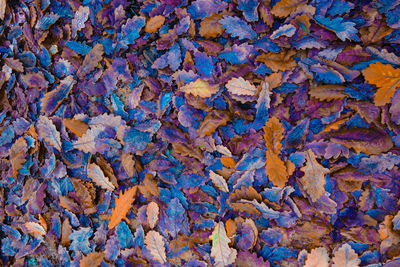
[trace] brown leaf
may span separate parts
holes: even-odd
[[[98,267],[101,263],[102,262],[105,255],[104,252],[92,252],[84,256],[80,261],[80,267]]]
[[[111,191],[115,190],[115,187],[110,181],[104,174],[100,167],[94,163],[92,163],[88,165],[87,170],[87,175],[96,185],[102,187],[100,188],[105,189]]]
[[[184,86],[180,87],[180,91],[182,91],[186,93],[187,94],[191,94],[194,96],[198,96],[204,98],[212,96],[212,95],[218,91],[218,86],[212,85],[211,86],[208,82],[201,80],[199,77],[199,79]]]
[[[228,112],[220,110],[214,110],[208,114],[205,118],[201,124],[199,129],[198,130],[200,137],[203,137],[207,135],[211,135],[218,127],[225,125],[229,121],[230,117]]]
[[[71,241],[69,237],[72,232],[72,227],[70,223],[68,218],[65,218],[62,224],[61,229],[61,244],[64,246],[69,246],[69,245]]]
[[[337,99],[342,99],[348,96],[344,93],[345,86],[335,85],[318,85],[316,86],[311,86],[309,92],[310,96],[316,98],[321,101],[329,101]]]
[[[89,129],[89,126],[85,123],[79,120],[65,118],[64,120],[63,118],[64,125],[73,133],[79,137],[80,137],[87,132],[86,131]]]
[[[284,187],[289,178],[289,175],[287,171],[286,167],[284,163],[280,158],[278,154],[276,154],[270,150],[267,150],[266,155],[266,173],[269,179],[270,180],[271,180],[274,185],[280,187]]]
[[[265,63],[267,67],[271,68],[272,71],[276,72],[289,70],[296,67],[297,63],[294,61],[293,57],[296,53],[296,51],[292,50],[284,50],[279,53],[278,54],[270,52],[268,53],[264,53],[258,56],[257,55],[256,61],[259,61]]]
[[[224,31],[221,24],[218,21],[222,18],[222,14],[218,14],[214,13],[210,16],[205,18],[200,22],[200,26],[199,31],[200,36],[207,38],[215,38],[223,33]]]
[[[301,0],[281,0],[274,5],[271,11],[272,14],[277,17],[286,17],[293,12],[298,8],[301,6],[306,5],[307,1]]]
[[[157,15],[157,16],[152,17],[148,20],[146,25],[145,28],[145,32],[149,33],[153,33],[157,31],[164,23],[165,19],[165,17],[161,15]]]
[[[157,183],[154,179],[153,175],[149,173],[147,173],[143,181],[143,184],[139,186],[140,193],[146,198],[150,198],[152,196],[160,197],[159,189]]]
[[[9,151],[9,155],[13,173],[14,178],[16,178],[20,169],[22,168],[26,161],[26,153],[28,149],[26,141],[23,137],[19,137],[11,147]]]
[[[110,230],[112,229],[120,223],[122,219],[126,219],[127,220],[126,216],[128,212],[131,208],[135,198],[134,197],[136,193],[137,189],[137,186],[133,186],[122,193],[121,191],[120,195],[115,199],[115,206],[113,210],[112,209],[112,213],[108,227]]]
[[[121,158],[121,162],[122,166],[129,177],[133,177],[135,173],[135,161],[133,158],[132,154],[128,153],[122,153]]]
[[[374,23],[370,26],[362,27],[360,30],[361,39],[364,44],[368,44],[375,43],[380,41],[386,36],[392,33],[393,29],[387,26],[385,22],[380,22],[377,24]]]
[[[46,89],[48,86],[48,82],[45,78],[43,74],[40,72],[36,73],[28,73],[24,75],[21,76],[21,77],[25,84],[29,87],[41,89]]]
[[[4,20],[5,13],[6,9],[6,0],[0,0],[0,19],[3,20]]]
[[[162,264],[166,263],[167,259],[164,245],[165,245],[163,237],[157,232],[152,230],[146,234],[145,241],[146,247],[150,252],[154,259]]]
[[[20,60],[11,58],[4,58],[5,63],[11,68],[14,70],[18,72],[23,72],[24,70],[22,62]],[[0,13],[1,11],[1,3],[0,5]]]

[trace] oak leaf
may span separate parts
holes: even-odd
[[[103,58],[104,48],[103,44],[96,44],[89,52],[85,57],[80,67],[77,72],[77,76],[82,79],[83,78],[88,74],[93,71],[102,59]]]
[[[329,257],[327,252],[325,248],[324,247],[320,247],[318,248],[314,248],[311,252],[307,254],[307,259],[305,263],[304,267],[328,267],[329,265]]]
[[[264,53],[258,56],[257,55],[256,61],[259,61],[265,63],[267,67],[271,68],[272,71],[276,72],[289,70],[297,66],[297,64],[294,60],[293,57],[296,53],[296,51],[292,50],[284,50],[279,53],[274,53],[270,52],[268,53]]]
[[[210,85],[209,83],[200,79],[198,79],[194,82],[192,82],[182,87],[179,89],[187,94],[190,94],[204,98],[209,97],[218,91],[218,87]]]
[[[163,238],[157,231],[151,230],[146,234],[145,239],[146,248],[149,250],[154,259],[163,264],[167,262],[167,259],[165,251],[165,244]]]
[[[101,263],[102,262],[105,255],[104,256],[104,252],[92,252],[84,256],[80,261],[80,267],[98,267]]]
[[[152,17],[148,20],[146,25],[145,28],[145,32],[149,33],[153,33],[157,31],[164,23],[165,19],[165,17],[161,15],[157,15],[157,16]]]
[[[65,127],[66,127],[73,133],[79,137],[82,137],[87,131],[89,127],[87,124],[79,120],[65,118],[63,120]]]
[[[39,135],[40,140],[44,140],[45,141],[60,151],[61,149],[61,137],[55,126],[52,121],[48,118],[44,116],[40,116],[38,121],[37,123],[37,127]]]
[[[368,83],[376,85],[378,88],[374,96],[374,103],[378,106],[382,106],[390,102],[397,88],[400,87],[400,69],[396,69],[391,66],[393,65],[387,64],[382,64],[380,61],[375,63],[371,64],[365,69],[362,72],[365,78]]]
[[[123,219],[127,220],[126,216],[128,212],[131,208],[132,204],[134,201],[134,197],[136,193],[137,189],[137,186],[134,186],[119,195],[115,200],[115,207],[112,211],[112,213],[108,227],[110,230],[112,229],[120,223],[122,219]]]
[[[28,232],[34,235],[44,236],[46,233],[46,231],[42,225],[36,222],[26,222],[24,225]]]
[[[237,78],[234,78],[230,79],[226,85],[227,90],[231,93],[234,94],[239,95],[243,95],[254,96],[257,91],[257,88],[248,81],[247,81],[241,77]]]
[[[227,184],[224,178],[220,175],[219,175],[212,171],[210,171],[210,178],[214,185],[219,189],[224,192],[229,192],[229,189]]]
[[[332,260],[333,264],[332,267],[357,267],[360,265],[361,261],[358,257],[357,253],[355,252],[349,244],[344,244],[335,252],[333,257]]]
[[[229,243],[230,241],[226,233],[225,226],[223,222],[219,222],[214,229],[209,239],[212,240],[211,256],[213,257],[215,262],[215,266],[226,266],[235,262],[236,257],[237,253],[236,249],[230,248]]]
[[[274,5],[271,11],[272,14],[277,17],[286,17],[292,13],[294,11],[300,6],[304,5],[308,2],[301,0],[282,0],[280,1]]]
[[[283,134],[284,130],[282,125],[279,120],[275,117],[271,117],[266,123],[263,129],[264,131],[264,137],[266,144],[267,149],[266,154],[266,173],[273,184],[279,187],[283,187],[289,179],[289,175],[286,167],[284,163],[279,156],[280,150],[282,146],[281,142],[283,138]]]
[[[306,174],[301,179],[302,184],[304,189],[311,198],[312,201],[315,202],[326,192],[324,187],[326,182],[325,178],[325,174],[329,173],[329,169],[324,168],[323,166],[316,161],[315,154],[311,151],[313,150],[309,150],[305,153],[307,161],[306,165],[300,169]]]
[[[22,168],[26,161],[26,153],[28,149],[26,139],[25,141],[24,137],[19,137],[11,147],[9,151],[9,155],[12,168],[13,176],[16,178],[18,174],[18,171]]]
[[[146,212],[147,217],[147,221],[151,229],[153,229],[156,225],[158,220],[159,210],[159,206],[154,202],[150,202],[147,207]]]
[[[115,186],[110,182],[109,178],[105,176],[102,170],[99,166],[94,163],[92,163],[88,165],[87,172],[87,176],[92,179],[93,182],[97,185],[104,189],[112,191],[115,190]]]

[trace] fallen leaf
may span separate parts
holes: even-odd
[[[267,67],[271,68],[272,71],[276,72],[289,70],[296,67],[297,63],[294,61],[293,57],[296,53],[296,51],[292,50],[284,50],[279,53],[264,53],[258,56],[257,55],[256,61],[259,61],[265,63]]]
[[[210,171],[210,178],[214,185],[219,189],[224,192],[229,192],[229,189],[227,184],[224,178],[220,175],[219,175],[212,171]]]
[[[40,140],[44,140],[58,150],[61,151],[61,139],[60,134],[53,123],[49,118],[44,116],[40,116],[38,121],[37,123],[37,127]]]
[[[361,261],[358,257],[357,253],[354,251],[350,245],[346,243],[346,244],[342,245],[334,254],[333,258],[332,259],[333,264],[332,267],[356,267],[360,266]]]
[[[46,114],[50,114],[56,110],[57,108],[68,95],[71,90],[76,83],[76,81],[72,75],[70,75],[62,80],[58,86],[56,88],[49,92],[45,93],[41,103],[41,110]]]
[[[94,163],[92,163],[88,165],[87,170],[87,176],[97,185],[104,189],[111,191],[115,190],[115,186],[110,182],[109,178],[106,177],[100,167]]]
[[[104,252],[92,252],[84,256],[83,257],[80,261],[80,267],[96,267],[100,266],[101,262],[102,262],[105,255],[104,256]]]
[[[165,251],[165,244],[162,236],[156,231],[151,230],[146,234],[145,239],[146,248],[149,250],[154,259],[162,264],[166,263],[167,259]]]
[[[230,79],[226,85],[227,90],[231,93],[233,94],[240,95],[245,95],[254,96],[257,91],[257,88],[248,81],[245,80],[241,77],[237,78],[232,78],[231,81]]]
[[[388,64],[384,64],[380,62],[375,63],[371,64],[365,69],[362,72],[365,78],[368,83],[376,85],[378,88],[374,96],[374,101],[375,105],[380,106],[390,103],[393,96],[397,88],[400,87],[400,69],[396,69],[391,66],[393,65]]]
[[[89,52],[85,57],[80,67],[77,72],[77,76],[81,79],[82,79],[88,74],[93,71],[103,58],[104,48],[102,44],[96,44]]]
[[[29,232],[34,235],[37,235],[42,236],[46,235],[46,231],[42,225],[38,223],[34,222],[28,222],[24,224],[24,225]]]
[[[3,20],[4,20],[5,13],[6,9],[6,1],[8,0],[0,0],[0,19]]]
[[[204,98],[209,97],[218,91],[218,87],[210,85],[209,83],[200,79],[198,79],[194,82],[192,82],[182,87],[179,89],[187,94],[190,94]]]
[[[28,149],[26,139],[25,141],[24,137],[19,137],[11,147],[9,151],[9,155],[12,168],[13,177],[16,178],[20,169],[22,168],[26,161],[26,153]]]
[[[316,161],[315,154],[311,151],[313,150],[309,150],[305,153],[306,155],[307,164],[299,170],[303,171],[306,174],[301,178],[301,182],[303,185],[304,189],[311,198],[312,201],[315,202],[326,192],[324,187],[326,182],[325,178],[325,174],[329,173],[329,169],[325,168]]]
[[[228,247],[230,241],[226,233],[225,226],[223,222],[219,222],[215,227],[209,239],[212,240],[211,256],[213,257],[215,262],[215,266],[222,267],[234,263],[237,255],[236,249]]]
[[[325,248],[324,247],[320,247],[318,248],[314,248],[311,252],[307,254],[307,259],[305,263],[304,267],[329,267],[329,257],[327,252]]]
[[[146,212],[147,217],[147,221],[151,229],[153,229],[156,225],[158,221],[159,210],[159,206],[154,202],[150,202],[147,207]]]
[[[271,11],[272,14],[277,17],[286,17],[294,11],[299,7],[303,5],[306,5],[307,2],[302,0],[281,0],[274,5]]]
[[[83,137],[81,136],[86,133],[89,128],[89,126],[85,123],[79,120],[65,118],[63,120],[65,127],[66,127],[73,133],[79,137]]]
[[[165,17],[161,15],[156,15],[158,16],[151,17],[147,22],[145,28],[145,32],[149,33],[153,33],[157,31],[164,23],[165,19]]]
[[[122,193],[115,199],[115,206],[113,210],[112,209],[112,214],[109,222],[108,227],[110,230],[112,229],[120,223],[122,219],[128,220],[126,216],[129,210],[130,210],[135,198],[134,197],[136,193],[137,189],[137,186],[133,186]]]

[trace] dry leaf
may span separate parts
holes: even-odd
[[[61,139],[60,135],[52,121],[48,118],[44,116],[40,116],[38,121],[37,123],[37,127],[40,139],[45,141],[54,147],[58,150],[61,151]]]
[[[135,173],[135,161],[133,158],[132,154],[128,153],[122,153],[121,158],[121,162],[122,166],[128,175],[129,177],[133,177]]]
[[[92,163],[88,165],[87,170],[87,176],[92,179],[93,182],[97,185],[104,189],[112,191],[115,190],[115,186],[110,182],[109,178],[106,177],[100,167],[94,163]]]
[[[202,79],[198,79],[194,82],[192,82],[182,87],[179,89],[187,94],[190,94],[204,98],[209,97],[218,91],[218,87],[217,86],[213,86],[205,81],[200,80]]]
[[[159,189],[157,183],[157,181],[155,181],[153,175],[149,173],[147,173],[143,181],[143,185],[139,185],[139,188],[141,195],[142,193],[145,198],[149,198],[152,196],[160,197]]]
[[[82,137],[87,131],[89,127],[87,124],[79,120],[65,118],[63,120],[65,127],[66,127],[73,133],[79,137]]]
[[[334,255],[332,259],[333,264],[332,267],[357,267],[360,265],[361,261],[358,257],[357,253],[352,249],[350,245],[346,243],[346,244],[342,245],[334,254]]]
[[[264,137],[266,144],[267,149],[266,154],[266,173],[268,177],[273,183],[275,185],[279,187],[284,187],[289,178],[289,173],[288,175],[287,169],[284,163],[279,156],[280,150],[282,146],[281,142],[283,138],[283,134],[284,130],[282,125],[279,120],[275,117],[271,117],[266,123],[264,127]]]
[[[42,225],[38,223],[34,222],[28,222],[24,224],[25,227],[29,232],[30,233],[34,235],[44,236],[46,233],[46,231]]]
[[[76,81],[72,75],[70,75],[63,79],[58,86],[54,89],[44,94],[44,95],[41,101],[41,111],[46,114],[50,114],[54,112],[62,102],[68,95],[71,90],[76,83]]]
[[[211,256],[213,257],[215,262],[215,266],[226,266],[235,262],[236,257],[237,253],[236,249],[228,247],[230,241],[226,233],[225,227],[223,222],[219,222],[216,226],[209,239],[212,240]]]
[[[220,35],[224,32],[224,30],[219,22],[222,18],[222,14],[219,14],[213,13],[212,16],[207,17],[203,19],[200,23],[200,25],[199,32],[200,36],[207,38],[215,38]]]
[[[77,76],[81,79],[82,79],[88,74],[93,71],[102,59],[103,58],[104,48],[102,44],[96,44],[89,52],[85,57],[80,67],[77,72]]]
[[[219,189],[224,192],[229,192],[229,189],[227,184],[224,178],[220,175],[219,175],[212,171],[210,171],[210,178],[215,186]]]
[[[321,101],[329,101],[337,99],[342,99],[346,97],[347,96],[344,92],[345,86],[337,85],[319,85],[317,86],[311,86],[309,90],[309,95],[315,98],[316,98]]]
[[[302,184],[304,189],[311,198],[312,201],[315,202],[326,192],[324,187],[326,182],[325,178],[325,174],[329,173],[329,169],[325,168],[316,161],[315,154],[311,151],[313,150],[309,150],[305,153],[307,161],[306,165],[300,169],[306,174],[301,179]]]
[[[307,1],[299,0],[282,0],[280,1],[274,5],[271,11],[272,14],[277,17],[286,17],[294,11],[299,7],[305,5],[306,5]]]
[[[151,229],[153,229],[156,225],[158,221],[159,209],[158,204],[154,202],[150,202],[147,207],[146,213],[147,217],[147,221]]]
[[[11,147],[9,151],[9,155],[12,168],[12,170],[14,178],[16,178],[20,169],[22,168],[26,161],[26,153],[28,149],[26,139],[25,141],[24,137],[19,137]]]
[[[84,256],[80,261],[80,267],[98,267],[101,263],[102,262],[105,255],[104,256],[104,252],[92,252]]]
[[[314,248],[311,252],[307,254],[307,259],[305,263],[304,267],[329,267],[329,257],[327,252],[325,248],[324,247],[320,247],[318,248]]]
[[[368,83],[376,85],[378,88],[374,96],[374,101],[375,105],[380,106],[390,103],[393,96],[396,90],[400,85],[400,69],[395,69],[389,64],[382,64],[380,61],[375,63],[371,64],[365,69],[362,72],[365,78]]]
[[[146,248],[149,250],[154,259],[163,264],[167,262],[167,258],[166,256],[163,237],[156,231],[151,230],[146,234],[145,239]]]
[[[297,63],[294,61],[293,57],[296,53],[296,51],[292,50],[284,50],[279,53],[278,54],[270,52],[268,53],[264,53],[258,56],[257,55],[256,61],[259,61],[265,63],[267,67],[271,68],[271,70],[275,72],[282,71],[291,70],[291,69],[296,67]]]
[[[3,20],[4,20],[5,13],[6,7],[6,1],[8,0],[0,0],[0,19]]]
[[[112,209],[112,213],[108,227],[110,230],[112,229],[120,223],[122,219],[128,220],[126,216],[128,212],[131,208],[132,204],[134,201],[134,197],[136,193],[137,189],[137,186],[133,186],[124,192],[119,195],[115,200],[115,206],[113,210]]]
[[[256,94],[257,90],[257,88],[248,81],[245,80],[241,77],[237,78],[232,78],[231,81],[230,79],[226,85],[227,90],[231,93],[233,94],[240,95],[244,95],[253,96]]]
[[[161,15],[156,15],[158,16],[151,17],[148,21],[145,27],[145,32],[149,33],[153,33],[157,31],[164,23],[165,19],[165,17]]]

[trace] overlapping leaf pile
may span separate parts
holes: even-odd
[[[400,1],[298,0],[147,0],[22,1],[0,0],[0,174],[1,266],[299,266],[364,266],[400,266],[400,221]]]

